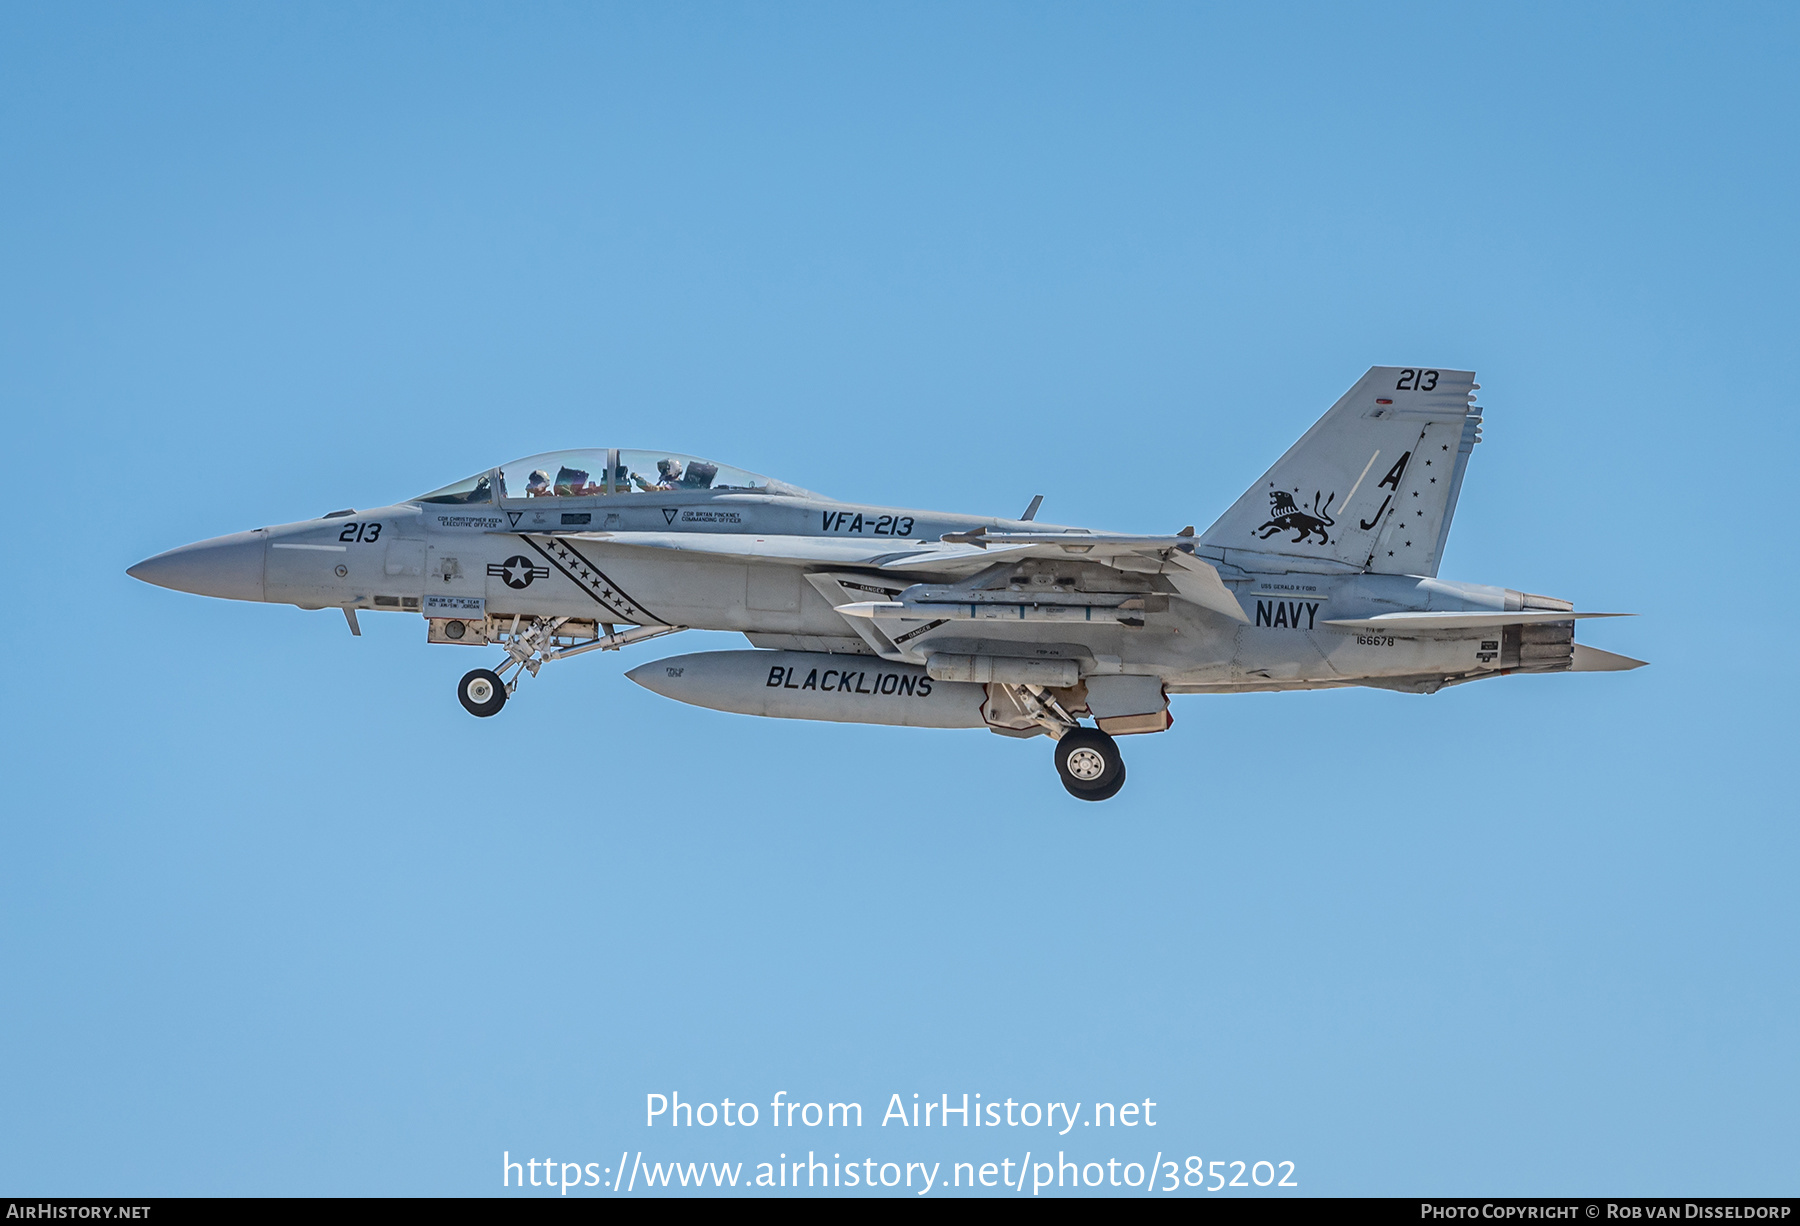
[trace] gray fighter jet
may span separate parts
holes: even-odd
[[[1643,663],[1574,642],[1578,613],[1569,601],[1435,577],[1481,419],[1472,371],[1374,367],[1203,534],[1137,535],[1036,523],[1041,496],[1016,520],[851,504],[709,461],[663,452],[603,448],[530,456],[401,503],[205,540],[146,559],[127,573],[150,583],[207,596],[341,609],[354,635],[359,610],[422,614],[430,643],[503,650],[498,667],[471,669],[457,685],[460,702],[473,716],[493,716],[544,663],[699,628],[743,633],[755,650],[697,652],[642,663],[626,675],[656,693],[695,705],[752,715],[1050,736],[1059,777],[1074,797],[1101,801],[1120,790],[1126,770],[1114,737],[1168,730],[1170,696],[1363,685],[1414,693],[1511,673],[1618,671]]]

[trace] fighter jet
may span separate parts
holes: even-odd
[[[752,649],[676,655],[640,664],[625,675],[655,693],[694,705],[748,715],[931,728],[981,728],[1010,737],[1049,736],[1061,782],[1074,797],[1097,802],[1117,794],[1127,774],[1116,738],[1167,731],[1172,696],[1364,686],[1415,693],[1507,674],[1627,670],[1643,662],[1575,643],[1577,620],[1616,615],[1576,611],[1568,600],[1437,578],[1440,559],[1482,420],[1472,371],[1375,366],[1204,532],[1141,535],[1037,522],[1041,495],[1016,519],[844,503],[764,476],[678,453],[607,448],[532,455],[403,502],[214,538],[162,553],[128,569],[142,581],[206,596],[339,609],[356,635],[360,611],[422,615],[429,643],[501,651],[502,659],[464,674],[456,694],[471,716],[493,717],[545,663],[633,645],[693,628],[743,633]]]

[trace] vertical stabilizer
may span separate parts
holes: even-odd
[[[1202,545],[1277,556],[1266,564],[1293,570],[1295,558],[1374,572],[1436,576],[1469,455],[1480,435],[1480,409],[1473,404],[1474,372],[1429,368],[1373,367],[1202,536]]]

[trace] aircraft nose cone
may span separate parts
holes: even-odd
[[[171,589],[220,598],[254,601],[264,600],[265,533],[242,532],[198,542],[159,554],[128,568],[127,575],[145,582]]]

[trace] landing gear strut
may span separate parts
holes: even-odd
[[[1058,740],[1055,749],[1056,766],[1065,788],[1077,798],[1094,802],[1109,799],[1122,788],[1126,775],[1124,762],[1114,739],[1105,732],[1084,727],[1068,729]]]
[[[474,716],[486,718],[498,713],[526,673],[535,676],[544,663],[595,650],[615,650],[633,643],[676,632],[686,627],[665,625],[629,627],[621,631],[604,624],[605,635],[580,640],[565,627],[571,618],[526,618],[515,614],[508,624],[489,618],[487,638],[503,647],[509,657],[494,670],[476,669],[465,675],[459,684],[458,696],[462,706]]]

